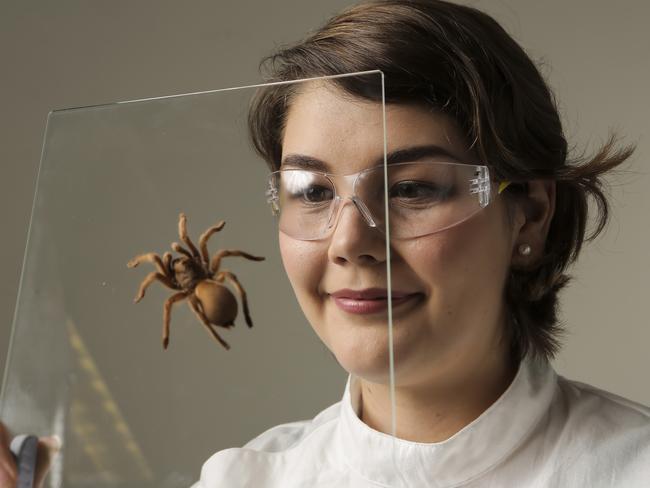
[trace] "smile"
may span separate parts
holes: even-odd
[[[349,290],[343,290],[330,295],[338,308],[348,313],[357,314],[373,314],[387,311],[388,307],[388,300],[386,290],[369,290],[361,292],[353,292]],[[421,293],[412,293],[394,292],[391,301],[392,308],[402,305],[420,297]]]

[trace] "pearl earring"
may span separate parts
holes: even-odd
[[[519,254],[526,256],[530,255],[531,251],[532,250],[530,245],[526,244],[523,244],[519,246],[518,250]]]

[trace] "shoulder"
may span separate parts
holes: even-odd
[[[301,479],[310,474],[301,472],[309,466],[322,466],[329,462],[330,446],[334,436],[340,409],[340,401],[322,411],[312,419],[280,424],[265,431],[248,442],[242,448],[229,448],[213,454],[204,464],[201,470],[201,477],[195,488],[209,488],[225,486],[238,487],[276,487],[290,479]]]
[[[626,486],[638,486],[635,480],[650,479],[650,408],[642,404],[582,382],[570,380],[558,374],[558,388],[551,406],[547,435],[554,437],[554,459],[560,469],[574,476],[597,476],[601,479],[626,481]],[[602,486],[597,483],[592,486]]]
[[[600,425],[603,430],[650,429],[650,407],[585,383],[568,379],[558,374],[559,400],[562,406],[566,408],[567,420],[572,422],[585,421],[595,424]]]
[[[281,424],[273,427],[265,431],[254,438],[244,445],[243,448],[267,452],[278,452],[290,449],[306,438],[313,432],[323,427],[333,423],[338,417],[340,409],[340,401],[322,411],[312,419]]]

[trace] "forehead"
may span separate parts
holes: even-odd
[[[329,172],[349,173],[380,164],[384,154],[384,116],[382,104],[354,97],[328,82],[311,82],[303,87],[292,97],[285,124],[282,143],[282,161],[284,166],[287,160],[296,160],[295,156],[305,156],[323,162]],[[387,154],[416,147],[433,146],[441,148],[441,153],[447,153],[458,162],[474,163],[477,159],[469,148],[456,123],[447,115],[433,111],[428,107],[411,104],[387,104],[385,109],[386,125],[386,144]]]

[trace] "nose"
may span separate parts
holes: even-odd
[[[340,205],[335,215],[328,253],[329,260],[337,264],[353,263],[359,265],[366,265],[386,262],[385,238],[379,228],[370,226],[375,223],[362,206],[351,198],[347,198]]]

